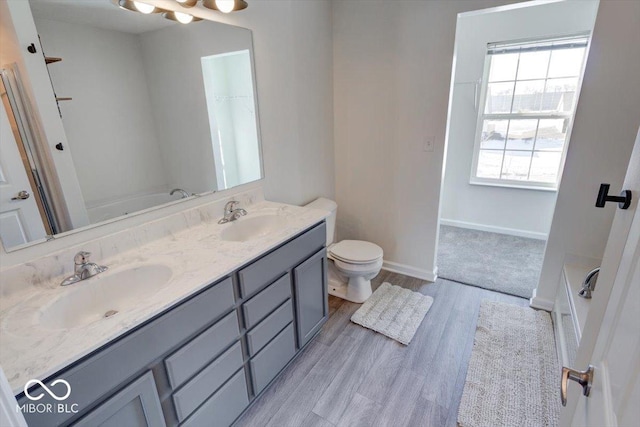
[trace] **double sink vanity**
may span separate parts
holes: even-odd
[[[2,333],[0,361],[29,426],[75,425],[152,426],[230,426],[275,377],[316,334],[328,317],[326,277],[326,231],[323,211],[260,201],[245,205],[249,214],[227,224],[218,224],[220,202],[187,211],[92,242],[93,261],[108,267],[107,271],[65,287],[59,284],[68,274],[58,274],[4,293],[0,314]],[[64,272],[68,273],[74,258],[62,259],[77,248],[70,248],[32,263],[2,272],[5,280],[29,280],[29,271],[39,265],[46,270],[54,262],[65,261]],[[138,235],[139,244],[121,252],[112,247],[128,232]],[[57,380],[67,381],[70,395],[61,402],[58,398],[67,390]],[[39,411],[35,405],[51,405],[53,411]],[[160,238],[151,237],[161,229],[166,230]],[[113,256],[98,257],[113,251]]]

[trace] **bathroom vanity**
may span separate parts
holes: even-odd
[[[113,259],[95,260],[109,266],[111,270],[70,286],[59,287],[60,276],[9,298],[2,311],[3,345],[0,362],[15,391],[19,405],[52,405],[53,411],[22,410],[29,426],[77,425],[82,426],[227,426],[233,423],[252,402],[319,331],[328,316],[325,212],[261,201],[253,205],[246,203],[248,215],[232,224],[219,225],[212,221],[195,224],[181,231],[118,254]],[[101,317],[89,321],[79,298],[87,290],[93,292],[105,283],[118,287],[113,278],[128,280],[126,276],[167,280],[167,284],[139,297],[136,304],[127,306],[112,317]],[[193,210],[202,218],[207,218],[207,211],[217,212],[220,202]],[[68,381],[70,394],[65,400],[55,399],[65,393],[65,387],[55,380]],[[256,224],[278,224],[271,229],[254,228]],[[65,311],[56,309],[59,302],[69,300]],[[31,378],[41,382],[31,382],[26,395],[22,388]],[[162,264],[172,272],[170,279],[163,274]],[[154,270],[161,271],[153,276],[143,276]],[[133,264],[117,265],[133,258]],[[99,311],[109,307],[108,303],[95,309]]]

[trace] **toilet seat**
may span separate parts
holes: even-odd
[[[377,245],[370,242],[355,240],[344,240],[336,244],[332,245],[328,248],[329,255],[334,259],[350,264],[370,264],[382,259],[383,255],[383,250]]]
[[[351,274],[356,274],[367,275],[373,272],[379,272],[381,268],[383,263],[382,259],[369,263],[361,263],[357,264],[348,262],[344,262],[338,259],[334,259],[334,264],[340,271]]]

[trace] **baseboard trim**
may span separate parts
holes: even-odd
[[[541,240],[547,240],[548,234],[523,230],[503,227],[493,226],[468,222],[440,218],[440,224],[442,225],[453,226],[463,228],[496,233]]]
[[[417,268],[404,264],[397,263],[385,260],[383,263],[382,269],[393,272],[424,280],[431,282],[436,282],[438,270],[436,266],[433,271],[426,270]]]
[[[553,310],[554,305],[554,301],[546,299],[541,298],[537,296],[537,289],[534,289],[532,296],[530,300],[530,308],[538,309],[550,312]]]

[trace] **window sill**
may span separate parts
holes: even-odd
[[[492,182],[473,180],[473,179],[468,183],[472,185],[483,186],[496,187],[517,189],[524,190],[528,190],[548,192],[557,192],[559,190],[555,187],[548,187],[532,185],[520,185],[516,183],[500,182]]]

